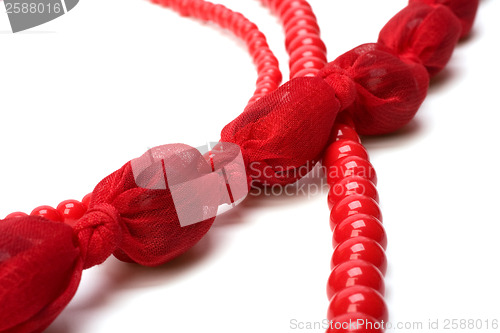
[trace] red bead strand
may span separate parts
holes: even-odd
[[[290,73],[290,78],[306,76],[314,76],[327,64],[326,47],[320,36],[320,29],[318,25],[316,17],[309,3],[305,0],[260,0],[264,5],[269,7],[273,13],[279,17],[285,31],[285,43],[286,49],[290,57],[289,63]]]
[[[333,244],[335,248],[331,263],[332,270],[327,283],[327,296],[330,301],[327,316],[331,323],[327,332],[383,332],[381,323],[388,321],[388,310],[383,298],[385,287],[383,277],[387,268],[387,260],[385,254],[387,239],[382,223],[382,216],[378,203],[379,198],[375,185],[377,180],[375,172],[369,160],[368,154],[362,145],[351,121],[344,114],[336,124],[328,147],[323,158],[323,165],[326,170],[328,183],[330,187],[328,195],[328,205],[331,210],[330,217],[330,225],[333,231]],[[345,327],[346,323],[352,322],[356,323],[358,319],[372,324],[369,328],[359,326]]]
[[[265,95],[279,87],[282,80],[282,76],[277,58],[273,54],[268,45],[264,34],[259,30],[257,26],[240,13],[234,12],[222,5],[200,0],[193,0],[189,1],[179,0],[151,0],[153,3],[170,8],[178,12],[182,15],[191,17],[206,21],[210,21],[225,29],[229,30],[237,37],[244,41],[253,60],[257,68],[258,74],[254,94],[247,104],[250,105]]]

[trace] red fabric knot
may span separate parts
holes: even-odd
[[[244,156],[248,176],[256,183],[267,185],[293,183],[309,172],[320,158],[327,142],[337,114],[341,105],[335,96],[335,90],[322,79],[317,77],[299,77],[291,80],[248,107],[240,116],[224,127],[221,134],[221,141],[235,143],[240,146]]]
[[[77,290],[82,271],[82,262],[79,249],[74,242],[72,227],[63,223],[50,221],[42,217],[32,216],[0,220],[0,333],[20,333],[41,332],[54,320],[69,302]]]
[[[342,55],[319,72],[317,76],[324,77],[329,84],[339,85],[335,80],[339,78],[337,67],[343,70],[341,77],[349,76],[354,84],[352,91],[346,94],[354,93],[354,100],[345,110],[350,113],[359,134],[368,135],[375,135],[393,132],[407,124],[414,116],[426,96],[429,82],[429,77],[425,68],[421,64],[404,62],[388,48],[376,43],[362,45]],[[334,74],[330,79],[329,74],[332,70]]]
[[[383,28],[380,33],[378,42],[386,46],[403,59],[409,61],[415,61],[424,65],[432,77],[443,69],[449,60],[460,37],[462,29],[459,19],[455,15],[449,8],[443,5],[439,5],[431,6],[424,3],[412,2],[392,18]]]
[[[479,4],[479,0],[410,0],[409,2],[410,4],[417,3],[423,3],[434,6],[443,5],[447,6],[456,16],[460,21],[462,29],[461,31],[460,38],[466,37],[469,33],[473,25]]]
[[[182,184],[182,182],[188,182],[199,175],[198,171],[211,172],[211,168],[198,151],[190,146],[179,144],[168,145],[169,151],[159,160],[136,176],[130,162],[101,181],[94,190],[92,196],[91,208],[98,204],[108,204],[114,207],[120,216],[121,234],[122,238],[119,246],[113,253],[118,259],[129,262],[134,262],[147,266],[159,266],[184,253],[198,242],[208,232],[214,220],[214,216],[198,223],[186,226],[181,226],[172,194],[169,187],[154,187],[159,182],[164,181],[163,168],[157,165],[164,166],[172,173],[177,173],[177,180],[179,184],[168,184],[169,186]],[[204,208],[191,203],[197,200],[195,193],[189,192],[186,196],[182,209],[187,208],[200,210]],[[137,183],[138,179],[149,182],[152,188],[141,187]],[[217,192],[222,187],[218,186],[213,192]],[[218,205],[218,193],[215,193]]]
[[[106,203],[91,206],[85,214],[77,223],[74,227],[74,231],[78,239],[84,264],[84,269],[103,263],[117,248],[120,244],[122,237],[120,222],[120,216],[115,207]]]
[[[339,66],[334,62],[330,62],[318,73],[318,77],[320,77],[326,81],[334,90],[336,96],[340,103],[340,110],[344,110],[353,103],[356,97],[356,87],[354,82],[352,78],[347,70]]]

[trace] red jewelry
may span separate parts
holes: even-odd
[[[252,22],[224,7],[199,0],[158,0],[153,2],[170,7],[184,15],[214,22],[245,41],[258,70],[257,88],[245,111],[222,130],[221,141],[237,144],[241,149],[246,167],[246,175],[232,169],[214,193],[220,204],[229,202],[221,194],[230,189],[229,179],[248,178],[250,185],[287,185],[303,177],[301,169],[311,170],[322,157],[330,189],[327,202],[331,209],[330,222],[336,247],[331,263],[333,269],[327,284],[327,294],[330,301],[327,318],[333,322],[327,332],[341,332],[334,324],[362,319],[370,323],[382,323],[388,321],[388,311],[382,296],[385,290],[383,279],[387,265],[384,249],[387,245],[376,188],[377,177],[357,134],[384,134],[399,129],[412,119],[425,97],[430,78],[442,70],[448,61],[457,42],[470,31],[478,5],[478,0],[413,0],[382,29],[377,43],[361,45],[327,64],[326,52],[313,11],[306,0],[262,0],[281,20],[285,30],[292,80],[279,87],[281,76],[276,58],[270,50],[264,36]],[[29,216],[20,212],[9,214],[0,224],[0,306],[0,332],[38,332],[44,330],[64,308],[76,292],[83,269],[102,263],[112,254],[121,260],[149,266],[160,265],[180,255],[197,243],[211,227],[214,216],[195,224],[181,226],[171,188],[139,187],[132,163],[128,163],[101,181],[92,192],[80,201],[66,199],[56,207],[42,206],[35,208]],[[200,160],[210,167],[200,174],[210,175],[230,156],[225,150],[219,155],[193,156],[191,160],[176,160],[174,155],[167,155],[161,161],[164,175],[167,169],[176,172],[189,181],[201,175],[188,173]],[[169,145],[168,150],[193,153],[186,145]],[[383,331],[350,326],[345,332]],[[157,186],[156,173],[152,172],[148,181]],[[235,201],[230,191],[230,204]]]

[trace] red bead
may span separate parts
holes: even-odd
[[[325,333],[382,333],[386,323],[382,323],[374,318],[365,314],[352,312],[347,314],[335,317],[329,325],[329,327]]]
[[[355,156],[348,156],[342,158],[338,160],[331,166],[327,168],[327,181],[329,185],[333,185],[342,178],[353,176],[358,176],[369,179],[372,183],[377,184],[377,176],[375,170],[373,166],[368,160]]]
[[[351,140],[357,142],[361,142],[359,136],[356,131],[353,127],[343,123],[338,123],[336,122],[333,128],[328,142],[330,144],[336,141],[343,139]]]
[[[379,199],[378,193],[375,186],[372,182],[365,178],[357,176],[352,176],[350,177],[344,178],[339,181],[330,187],[328,195],[328,205],[329,209],[332,209],[336,203],[340,202],[343,199],[348,196],[355,195],[363,195],[369,197],[373,199],[378,203]]]
[[[321,39],[318,35],[314,34],[308,34],[300,36],[299,37],[299,38],[294,39],[290,44],[288,49],[286,50],[289,52],[299,48],[306,45],[317,48],[326,50],[326,47]]]
[[[312,57],[308,57],[302,59],[291,65],[290,71],[290,75],[293,79],[294,76],[295,78],[297,73],[302,71],[305,69],[313,70],[317,70],[319,73],[319,70],[325,66],[326,62],[323,60],[319,58]]]
[[[76,200],[66,200],[57,205],[57,210],[64,220],[65,223],[72,225],[85,214],[86,210],[85,206],[80,202]]]
[[[378,243],[373,240],[366,237],[354,237],[338,245],[335,249],[331,262],[332,269],[339,264],[352,260],[363,260],[369,262],[379,269],[384,276],[387,269],[387,261],[384,250]]]
[[[382,246],[385,250],[387,246],[387,237],[383,226],[381,222],[373,216],[362,214],[357,214],[349,217],[335,227],[333,234],[334,245],[341,243],[351,238],[362,236],[372,239]]]
[[[289,63],[292,64],[303,58],[308,57],[313,57],[321,59],[326,63],[327,62],[327,58],[326,54],[323,50],[316,48],[312,48],[309,46],[304,46],[294,51],[290,54],[290,58]]]
[[[288,49],[291,42],[303,35],[308,34],[319,34],[319,30],[317,26],[315,25],[303,25],[299,26],[296,26],[291,28],[290,30],[286,31],[285,47]]]
[[[83,205],[84,205],[86,210],[88,210],[90,203],[90,202],[92,198],[92,193],[89,193],[83,197],[82,201],[81,201]]]
[[[331,300],[328,308],[327,319],[331,320],[339,316],[351,313],[363,313],[374,318],[375,320],[387,322],[388,318],[388,310],[382,295],[373,289],[365,286],[353,286],[339,291]]]
[[[21,212],[15,212],[11,213],[5,217],[5,219],[12,218],[17,218],[24,217],[28,216],[28,214]]]
[[[376,218],[380,221],[382,221],[382,215],[379,207],[376,201],[369,197],[362,195],[349,195],[334,205],[331,211],[330,216],[330,226],[332,230],[339,223],[343,221],[350,216],[357,214],[366,214],[372,216]]]
[[[377,291],[382,295],[384,295],[385,291],[384,277],[380,271],[371,263],[361,260],[349,260],[335,267],[330,274],[327,284],[327,295],[330,300],[334,295],[334,294],[346,288],[358,285],[367,286]]]
[[[63,222],[63,219],[57,210],[53,207],[44,205],[45,206],[40,206],[36,208],[32,211],[30,215],[33,216],[40,216],[45,218],[51,221],[58,222]]]
[[[328,167],[332,166],[341,158],[351,156],[356,156],[365,160],[369,160],[368,154],[366,150],[359,142],[350,140],[342,139],[330,144],[325,152],[323,159],[323,165]]]

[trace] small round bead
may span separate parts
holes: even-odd
[[[346,288],[358,285],[366,286],[372,288],[377,291],[382,295],[384,295],[385,291],[384,277],[380,271],[372,264],[363,260],[349,260],[335,267],[330,274],[327,284],[327,294],[329,301],[334,295],[334,294]]]
[[[81,201],[83,205],[84,205],[86,210],[88,210],[90,203],[90,202],[92,198],[92,193],[89,193],[83,197],[82,201]]]
[[[297,8],[298,7],[285,11],[281,17],[282,21],[282,25],[284,26],[287,31],[291,26],[288,24],[293,20],[299,18],[297,17],[305,18],[310,17],[311,19],[315,17],[314,13],[311,8],[310,6],[304,6]]]
[[[332,209],[336,203],[340,202],[343,199],[348,196],[355,195],[363,195],[374,199],[378,204],[379,198],[377,190],[375,186],[372,182],[365,178],[357,176],[352,176],[350,177],[344,178],[337,182],[332,186],[330,187],[328,195],[328,205],[329,209]]]
[[[12,218],[19,218],[28,216],[28,214],[21,212],[14,212],[12,213],[11,213],[5,217],[5,219]]]
[[[85,206],[80,202],[76,200],[66,200],[57,205],[57,210],[64,220],[65,223],[72,225],[85,214],[86,210]]]
[[[349,195],[334,205],[331,211],[330,216],[330,226],[332,231],[336,225],[346,219],[350,216],[357,214],[366,214],[372,216],[376,218],[380,221],[382,221],[382,214],[378,205],[376,201],[369,197],[362,195]]]
[[[361,142],[359,136],[356,131],[353,127],[343,123],[338,123],[336,122],[332,129],[332,131],[329,139],[328,144],[332,144],[330,143],[343,139],[351,140],[357,142]]]
[[[303,58],[308,57],[313,57],[321,59],[326,63],[327,62],[327,58],[326,54],[323,50],[316,48],[312,48],[309,46],[303,46],[298,49],[293,51],[290,55],[289,63],[293,64],[294,63]]]
[[[297,77],[314,77],[317,75],[318,71],[318,69],[313,68],[309,68],[307,69],[303,69],[296,73],[294,75],[295,79]]]
[[[387,322],[388,318],[388,310],[382,295],[370,287],[362,286],[353,286],[339,291],[331,300],[328,308],[327,317],[329,321],[339,316],[351,313],[363,313],[374,318],[375,320]]]
[[[363,260],[369,262],[379,269],[382,274],[385,275],[387,268],[387,259],[383,248],[375,241],[366,237],[355,237],[343,242],[336,247],[331,262],[331,269],[340,264],[352,260]]]
[[[63,219],[57,210],[53,207],[44,205],[45,206],[40,206],[36,208],[32,211],[30,215],[33,216],[40,216],[45,218],[51,221],[58,222],[63,222]]]
[[[309,69],[316,70],[319,72],[319,70],[325,66],[326,62],[319,58],[312,57],[308,57],[300,60],[293,64],[291,64],[290,72],[290,76],[292,77],[296,77],[296,74],[301,71],[305,69]]]
[[[368,154],[366,150],[359,142],[345,139],[341,139],[329,145],[324,154],[323,161],[324,166],[331,166],[335,163],[341,158],[351,156],[356,156],[366,160],[370,160]]]
[[[294,39],[289,45],[289,47],[287,51],[290,53],[294,50],[306,45],[317,48],[326,50],[326,46],[325,45],[319,36],[315,34],[306,34]]]
[[[325,333],[382,333],[383,331],[382,323],[374,318],[363,313],[352,312],[352,313],[345,314],[340,316],[336,316],[329,325],[329,327]]]
[[[358,176],[366,178],[370,180],[373,184],[377,185],[377,176],[375,170],[373,166],[368,160],[355,156],[348,156],[342,158],[338,160],[331,166],[327,168],[327,181],[329,185],[332,185],[339,181],[340,179],[352,176]]]
[[[333,232],[333,237],[334,245],[339,244],[351,238],[361,236],[369,238],[377,242],[385,250],[387,246],[387,238],[386,233],[382,224],[379,220],[372,216],[364,214],[357,214],[349,217],[336,226]]]

